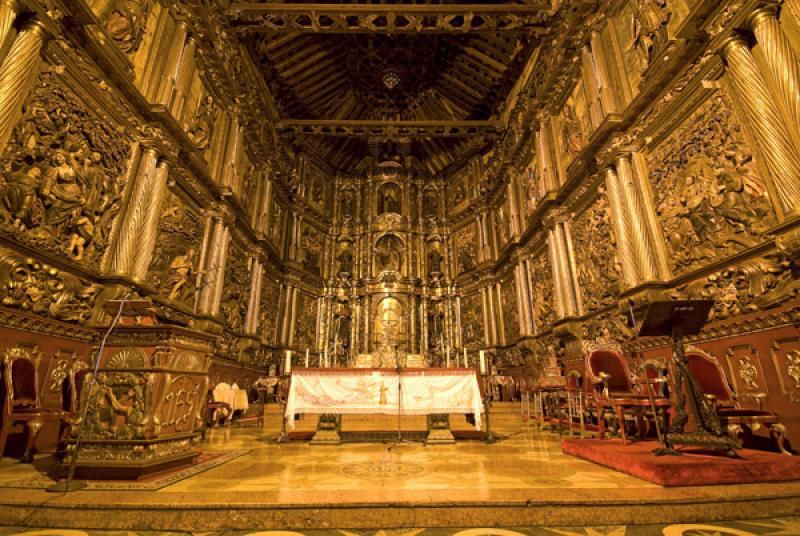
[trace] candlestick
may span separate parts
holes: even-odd
[[[289,375],[291,371],[291,361],[292,351],[290,350],[286,350],[284,368],[284,375]]]
[[[480,365],[480,372],[482,375],[486,374],[486,367],[485,352],[481,349],[479,353]]]
[[[310,352],[308,348],[306,349],[305,360],[305,368],[308,368],[309,366]]]

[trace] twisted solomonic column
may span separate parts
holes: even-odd
[[[800,125],[800,58],[795,52],[787,36],[783,30],[774,10],[759,10],[754,13],[749,21],[752,30],[763,52],[763,58],[781,100],[784,104],[788,113],[791,124]]]
[[[763,162],[778,198],[778,202],[785,216],[800,215],[800,154],[792,142],[790,133],[771,94],[747,43],[741,36],[734,36],[724,46],[722,53],[727,63],[731,84],[749,122]]]
[[[5,59],[0,67],[0,152],[4,149],[12,130],[19,120],[22,106],[26,98],[30,88],[36,77],[41,60],[41,50],[50,36],[39,19],[32,18],[23,23]]]

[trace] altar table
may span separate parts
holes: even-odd
[[[475,369],[405,369],[400,373],[394,369],[361,369],[301,368],[292,371],[285,412],[287,426],[293,428],[295,415],[304,413],[338,417],[345,414],[424,415],[428,416],[429,428],[433,417],[435,422],[433,427],[441,430],[449,413],[474,414],[476,429],[480,430],[483,406]],[[337,440],[338,420],[335,425],[328,426],[332,443]],[[322,416],[315,441],[321,440],[320,430],[324,429]]]

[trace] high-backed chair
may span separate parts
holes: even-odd
[[[779,420],[778,415],[772,412],[764,411],[761,407],[766,394],[758,393],[754,395],[759,407],[755,409],[743,408],[736,399],[736,394],[730,386],[724,371],[715,357],[699,348],[688,346],[686,350],[686,354],[689,370],[703,392],[707,410],[711,417],[718,419],[721,429],[740,443],[745,429],[757,430],[762,426],[766,427],[775,441],[779,450],[784,454],[791,455],[784,445],[785,427]]]
[[[20,433],[28,430],[26,448],[22,458],[23,462],[32,462],[35,441],[44,424],[48,422],[63,422],[69,413],[63,410],[43,408],[39,396],[39,364],[42,356],[37,347],[16,346],[5,350],[2,357],[3,381],[5,392],[3,403],[2,427],[0,427],[0,457],[4,451],[8,436],[14,433]]]
[[[584,346],[586,377],[585,385],[587,394],[593,394],[595,402],[595,409],[600,439],[604,438],[606,433],[606,417],[610,412],[616,417],[623,444],[627,444],[628,440],[625,425],[625,415],[631,415],[635,420],[642,436],[646,435],[646,427],[649,423],[648,415],[656,412],[652,417],[665,419],[666,414],[671,405],[669,400],[655,395],[651,400],[646,390],[639,390],[636,386],[620,347],[610,341],[601,343],[589,343]]]

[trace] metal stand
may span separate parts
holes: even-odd
[[[288,389],[291,377],[289,376],[281,376],[278,383],[278,392],[280,392],[282,385],[286,385],[287,389],[280,398],[282,398],[281,403],[282,407],[281,416],[281,430],[276,442],[279,443],[288,442],[289,440],[288,434],[286,428],[286,422],[287,416],[285,415],[288,399]],[[294,418],[293,414],[290,418]]]
[[[484,407],[486,423],[486,432],[484,442],[490,444],[495,443],[496,439],[491,430],[490,410],[492,405],[491,394],[492,380],[493,374],[486,374],[484,377],[485,390],[484,403]]]

